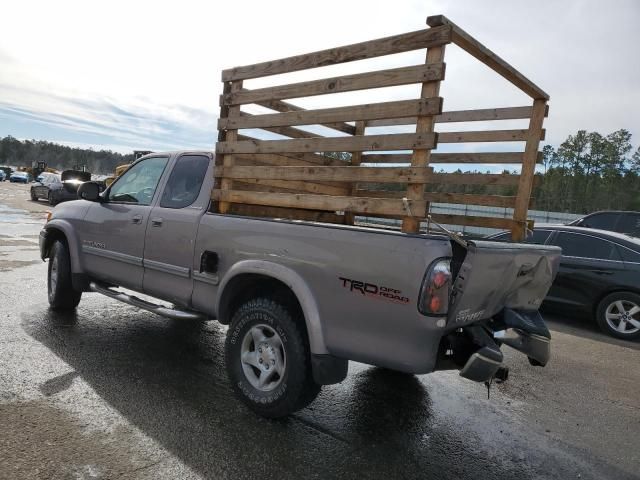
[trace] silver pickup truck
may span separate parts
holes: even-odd
[[[558,247],[478,241],[463,243],[444,235],[406,234],[379,229],[215,214],[209,212],[214,165],[211,152],[173,152],[147,155],[136,162],[102,194],[96,183],[84,183],[78,193],[81,199],[56,206],[40,235],[41,258],[48,259],[48,299],[52,309],[75,309],[83,292],[93,291],[179,321],[203,321],[214,319],[229,326],[225,349],[227,372],[237,395],[253,410],[267,417],[282,417],[311,403],[323,385],[340,382],[346,377],[349,359],[410,374],[423,374],[444,369],[458,369],[463,377],[483,383],[505,373],[500,345],[506,344],[524,353],[532,365],[546,365],[550,352],[550,334],[537,310],[554,279],[560,256]],[[155,302],[144,300],[122,289],[159,299]]]

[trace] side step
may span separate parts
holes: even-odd
[[[99,284],[91,281],[89,286],[92,291],[102,294],[111,298],[165,317],[177,320],[187,320],[204,321],[208,320],[207,316],[199,313],[171,308],[145,301],[135,296],[116,291],[107,286]]]

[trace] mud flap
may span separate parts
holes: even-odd
[[[494,332],[494,337],[498,342],[509,346],[527,355],[531,364],[537,366],[545,366],[548,362],[550,358],[550,343],[551,335],[542,318],[538,311],[519,311],[506,308],[498,315],[494,319],[492,327],[499,329]]]

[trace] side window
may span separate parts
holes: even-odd
[[[627,262],[640,263],[640,253],[622,246],[618,246],[619,251],[623,260],[623,261]]]
[[[111,202],[132,203],[142,205],[150,205],[160,178],[168,161],[168,157],[153,157],[144,160],[136,164],[128,170],[113,184],[109,192],[108,199]]]
[[[583,220],[581,226],[599,229],[608,230],[613,230],[617,221],[619,214],[615,213],[604,213],[600,214],[597,214]]]
[[[549,237],[552,231],[544,230],[534,230],[532,234],[526,238],[526,243],[537,244],[541,244],[541,245],[545,243]]]
[[[161,207],[178,209],[186,207],[194,203],[200,192],[209,163],[209,157],[200,155],[184,155],[178,159],[172,171],[163,193],[160,205]]]
[[[495,241],[510,242],[511,240],[511,234],[510,232],[506,232],[493,236],[495,237],[490,238],[491,241]]]
[[[614,244],[608,241],[594,237],[566,232],[558,232],[558,233],[553,243],[562,248],[562,256],[568,256],[599,259],[606,260],[620,260],[620,258]]]
[[[620,222],[618,224],[616,231],[629,234],[635,236],[640,235],[640,214],[621,214]]]

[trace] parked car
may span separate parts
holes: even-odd
[[[37,182],[32,186],[30,191],[31,199],[35,201],[41,199],[45,199],[53,206],[61,202],[71,200],[76,200],[78,187],[83,183],[90,180],[91,176],[89,172],[83,172],[72,170],[68,170],[58,174],[45,172],[37,177]]]
[[[557,276],[544,302],[544,306],[574,315],[579,314],[592,316],[603,331],[617,338],[631,339],[640,338],[640,239],[619,233],[589,228],[561,225],[538,225],[527,239],[528,243],[558,246],[562,248],[562,256]],[[510,233],[506,232],[488,237],[493,240],[509,241]]]
[[[5,171],[0,169],[0,182],[3,181],[5,181],[6,177]]]
[[[628,234],[633,236],[640,237],[640,212],[632,211],[600,211],[585,216],[569,223],[568,225],[605,230]]]
[[[9,179],[11,183],[24,183],[26,184],[31,182],[32,181],[32,177],[28,172],[20,171],[16,171],[11,174]]]
[[[499,345],[509,345],[525,354],[532,365],[545,366],[550,356],[550,334],[537,310],[553,281],[561,251],[554,247],[479,241],[468,244],[454,236],[393,233],[380,229],[217,214],[209,211],[215,158],[211,152],[174,152],[145,156],[134,163],[102,193],[94,182],[85,182],[78,190],[79,200],[56,206],[40,235],[41,257],[49,258],[48,297],[52,309],[75,309],[84,291],[94,291],[118,300],[180,321],[216,319],[229,327],[225,348],[227,372],[236,393],[253,410],[267,417],[281,417],[306,406],[318,395],[321,385],[337,383],[346,378],[349,359],[409,373],[427,373],[442,369],[459,369],[461,377],[480,382],[490,381],[502,367],[503,355]],[[118,290],[120,286],[174,304],[171,308]]]

